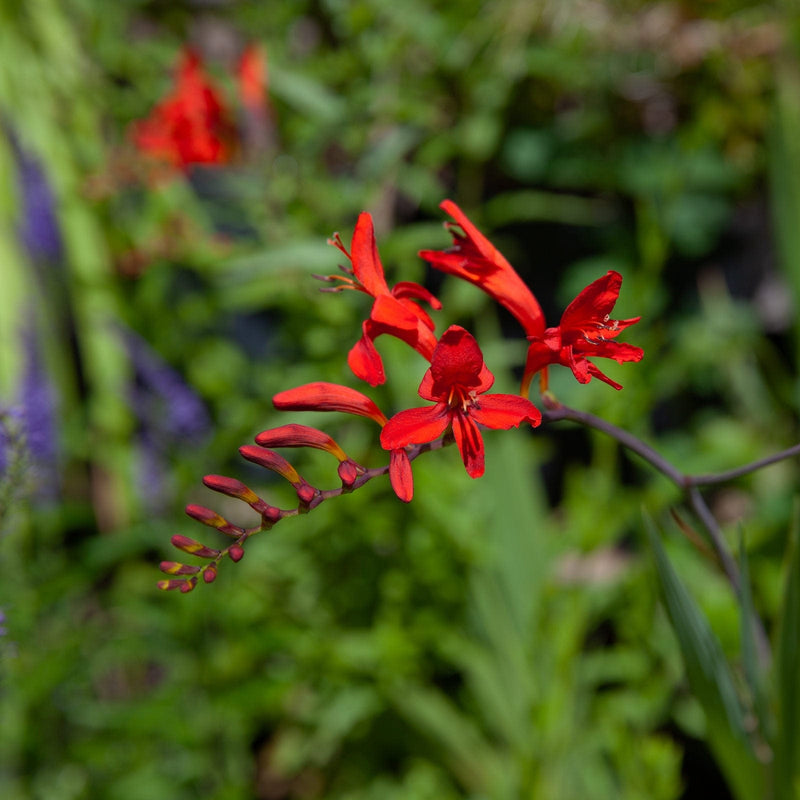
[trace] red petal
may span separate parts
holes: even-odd
[[[612,359],[619,363],[632,362],[637,362],[641,360],[643,356],[643,349],[626,343],[609,341],[604,341],[595,343],[587,342],[573,345],[574,351],[588,357],[602,357]]]
[[[590,376],[593,376],[606,383],[619,391],[623,388],[622,385],[614,381],[604,374],[596,365],[589,361],[585,361],[586,371]]]
[[[456,443],[461,454],[468,475],[473,478],[481,477],[484,473],[484,449],[482,437],[479,429],[469,416],[457,412],[453,420],[453,431]]]
[[[523,422],[528,421],[533,426],[539,425],[541,421],[541,413],[530,401],[518,395],[504,394],[488,394],[480,397],[469,411],[471,418],[477,422],[489,428],[506,430],[512,427],[517,427]]]
[[[591,372],[590,367],[593,365],[582,355],[576,354],[571,345],[562,349],[561,354],[561,363],[569,367],[578,381],[583,384],[590,382],[591,378]]]
[[[430,369],[428,369],[424,375],[417,393],[424,399],[436,402],[440,401],[440,397],[434,394],[434,382]]]
[[[353,270],[356,277],[365,289],[374,297],[384,294],[389,295],[389,290],[385,278],[376,243],[373,224],[371,215],[363,211],[359,216],[354,233],[351,246]]]
[[[512,267],[505,258],[478,229],[468,218],[456,203],[446,198],[439,207],[453,218],[466,236],[466,240],[461,239],[457,244],[465,254],[477,255],[504,271],[513,271]]]
[[[415,341],[420,318],[398,300],[387,294],[377,296],[370,314],[370,319],[383,328],[380,333],[388,333],[404,339],[408,333],[412,333]]]
[[[552,363],[558,363],[558,352],[554,352],[543,342],[539,340],[534,340],[530,345],[527,354],[526,364],[524,371],[523,384],[530,383],[530,379],[543,368]]]
[[[453,217],[465,235],[450,230],[453,236],[453,247],[445,251],[424,250],[418,254],[436,268],[446,273],[455,275],[476,285],[510,311],[520,323],[528,335],[541,335],[545,325],[543,312],[535,297],[513,268],[503,256],[469,220],[456,204],[447,199],[439,206]]]
[[[434,309],[439,311],[442,307],[441,302],[431,293],[426,289],[417,283],[400,281],[392,289],[391,294],[398,299],[405,299],[407,298],[426,302]]]
[[[390,419],[383,428],[380,439],[382,447],[387,450],[395,450],[409,445],[426,443],[437,439],[446,429],[450,421],[450,414],[445,403],[440,403],[434,406],[408,409],[400,412]]]
[[[623,277],[615,271],[609,271],[606,275],[596,280],[583,289],[564,311],[560,323],[561,330],[590,328],[590,332],[594,332],[593,323],[602,323],[612,310],[618,298]]]
[[[355,376],[367,382],[372,386],[376,386],[385,383],[385,374],[381,358],[371,338],[366,332],[366,323],[364,323],[365,333],[349,352],[347,360],[349,366]]]
[[[390,459],[390,467],[389,472],[391,485],[399,499],[405,502],[410,502],[413,497],[413,477],[410,460],[405,450],[401,449],[391,450]]]
[[[491,387],[494,377],[485,365],[481,351],[473,336],[462,327],[453,325],[443,334],[433,353],[430,373],[433,381],[431,392],[438,399],[447,397],[452,387],[456,385],[482,392]]]
[[[371,399],[356,390],[341,385],[325,382],[314,382],[275,394],[273,404],[278,410],[323,411],[338,411],[370,418],[383,427],[387,419]]]

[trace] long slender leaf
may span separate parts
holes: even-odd
[[[741,625],[742,659],[745,679],[751,695],[753,710],[758,721],[758,735],[763,747],[767,747],[766,742],[774,732],[774,721],[767,702],[766,685],[766,670],[768,666],[764,654],[759,653],[757,637],[757,620],[750,586],[749,571],[749,563],[743,534],[740,534],[740,563],[741,587],[739,597],[741,608]]]
[[[440,692],[419,686],[407,685],[394,693],[392,700],[398,712],[442,749],[444,756],[463,785],[478,796],[497,797],[498,788],[508,783],[511,772],[498,753],[484,737],[472,719],[465,715]],[[504,793],[498,796],[513,796]]]
[[[744,715],[730,670],[718,641],[705,618],[675,571],[664,550],[655,523],[645,514],[645,524],[651,543],[666,608],[678,639],[691,689],[704,711],[707,724],[707,738],[731,789],[739,800],[754,800],[764,797],[765,776],[763,767],[756,758],[748,737]]]
[[[797,517],[790,532],[786,558],[786,568],[783,597],[778,623],[778,631],[776,644],[775,685],[778,718],[777,735],[775,741],[775,775],[776,797],[780,799],[796,797],[794,790],[800,780],[800,575],[800,546]]]

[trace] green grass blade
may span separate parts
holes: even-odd
[[[753,733],[753,739],[763,747],[766,756],[768,746],[766,742],[770,739],[774,731],[774,720],[767,701],[766,685],[767,655],[759,652],[757,622],[750,584],[749,563],[743,533],[740,533],[740,555],[739,562],[741,578],[740,606],[742,662],[745,680],[749,691],[753,712],[758,722],[758,728]]]
[[[755,800],[764,796],[764,772],[754,753],[747,734],[744,715],[730,670],[718,641],[706,620],[672,566],[663,548],[656,525],[649,516],[645,515],[645,523],[651,543],[666,608],[679,642],[691,690],[699,702],[706,716],[708,742],[734,795],[740,800]]]
[[[775,796],[780,799],[797,797],[794,791],[800,783],[800,548],[797,515],[791,529],[786,555],[783,599],[777,625],[775,676],[776,705],[778,714],[777,735],[775,741]]]

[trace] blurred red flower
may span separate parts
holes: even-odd
[[[226,141],[229,128],[228,115],[219,94],[206,76],[200,57],[193,51],[187,48],[183,52],[176,71],[174,90],[155,107],[148,117],[134,124],[132,134],[134,145],[141,151],[178,168],[185,168],[192,164],[226,164],[230,156]]]
[[[527,421],[536,427],[541,421],[541,413],[530,401],[517,395],[503,394],[485,394],[494,382],[494,377],[485,364],[480,348],[472,335],[459,326],[451,326],[442,336],[433,353],[431,366],[425,374],[418,391],[422,398],[435,402],[434,406],[414,408],[399,412],[386,423],[381,433],[381,444],[387,451],[435,440],[451,426],[455,440],[468,474],[475,479],[484,473],[484,447],[479,425],[494,429],[509,429]]]

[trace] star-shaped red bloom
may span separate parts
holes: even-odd
[[[399,412],[386,423],[381,433],[381,445],[389,451],[410,445],[426,443],[435,440],[451,426],[455,440],[468,474],[475,479],[484,473],[484,447],[479,425],[494,429],[510,429],[526,421],[535,426],[541,422],[541,414],[530,401],[517,395],[503,394],[485,394],[494,382],[494,377],[485,364],[480,348],[472,335],[459,326],[451,326],[442,336],[433,352],[431,366],[425,374],[419,388],[419,396],[434,402],[434,406],[414,408]]]
[[[439,204],[441,208],[453,217],[458,228],[452,223],[445,223],[453,238],[453,246],[443,251],[422,250],[419,255],[437,269],[473,283],[510,311],[523,327],[528,335],[540,335],[544,330],[545,324],[543,312],[535,296],[506,259],[472,223],[456,204],[449,199]]]
[[[558,326],[546,329],[541,336],[528,336],[530,341],[522,387],[526,395],[531,379],[537,372],[542,371],[541,384],[542,392],[547,388],[547,367],[551,364],[559,364],[569,367],[579,382],[587,384],[593,376],[620,390],[621,385],[610,379],[589,359],[595,357],[610,358],[620,363],[640,361],[643,356],[642,348],[613,340],[622,330],[639,321],[640,317],[623,320],[610,320],[610,314],[618,298],[623,277],[617,272],[609,271],[606,275],[591,283],[567,307]]]
[[[229,156],[224,139],[228,130],[227,114],[216,90],[207,78],[198,55],[187,48],[183,53],[176,74],[175,88],[171,94],[155,107],[149,116],[135,124],[132,130],[133,142],[139,150],[166,161],[179,169],[195,163],[218,164],[227,162]]]
[[[352,289],[364,292],[375,299],[369,317],[362,325],[363,335],[348,355],[348,364],[355,375],[374,386],[385,382],[385,375],[381,358],[373,342],[380,334],[389,334],[404,341],[430,361],[436,342],[433,320],[416,301],[425,301],[435,310],[441,309],[441,303],[425,288],[413,282],[398,282],[391,291],[387,284],[377,248],[371,215],[363,211],[358,218],[351,245],[351,252],[347,251],[337,233],[330,241],[351,261],[352,268],[341,267],[347,276],[317,276],[326,281],[340,281],[342,283],[329,291]]]

